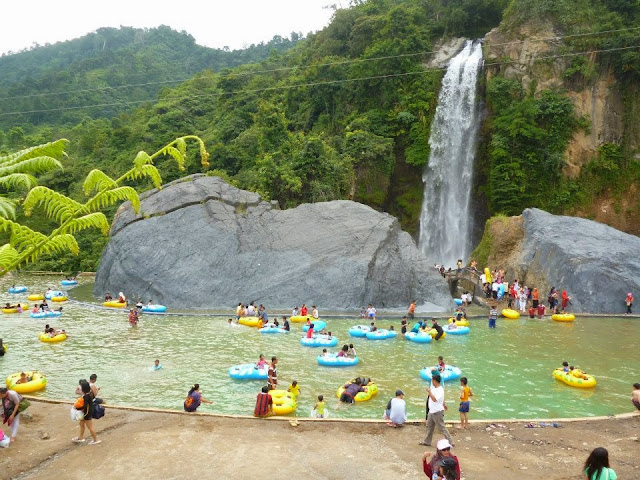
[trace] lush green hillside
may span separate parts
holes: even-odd
[[[194,38],[186,32],[177,32],[165,26],[151,29],[121,28],[103,28],[80,38],[0,57],[0,129],[8,130],[15,125],[31,124],[36,125],[73,125],[85,117],[98,118],[111,117],[120,112],[130,110],[134,104],[126,103],[153,100],[162,88],[176,85],[175,80],[183,80],[206,69],[219,70],[266,59],[273,51],[281,52],[291,48],[299,39],[299,35],[294,33],[291,39],[276,37],[266,44],[252,45],[246,49],[233,51],[209,48],[197,45]],[[2,115],[3,113],[54,109],[62,110],[19,115]],[[97,108],[77,109],[73,107],[96,104],[109,105]]]

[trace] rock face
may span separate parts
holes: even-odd
[[[355,309],[372,302],[377,307],[406,308],[411,300],[417,299],[423,310],[440,311],[451,308],[453,303],[446,283],[421,254],[409,234],[401,230],[396,218],[351,201],[336,201],[304,205],[288,210],[278,210],[277,204],[264,202],[258,194],[236,189],[217,177],[195,175],[167,185],[160,191],[152,191],[142,197],[140,216],[135,214],[127,202],[121,207],[113,222],[110,241],[103,254],[93,292],[101,297],[107,291],[114,292],[123,291],[131,298],[140,298],[174,307],[234,308],[239,301],[263,303],[269,308],[290,308],[303,303],[316,305],[321,309]]]
[[[580,218],[553,215],[538,209],[526,209],[522,215],[522,220],[515,216],[507,223],[523,234],[519,242],[513,243],[503,253],[493,252],[489,259],[490,268],[506,267],[509,282],[518,277],[524,285],[539,287],[542,301],[547,305],[547,295],[552,285],[560,290],[566,289],[571,298],[570,310],[574,312],[597,313],[626,313],[625,299],[627,292],[633,292],[636,298],[640,297],[640,238],[620,231],[600,223]],[[500,248],[500,242],[494,240],[494,247]]]

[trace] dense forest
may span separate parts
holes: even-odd
[[[23,96],[2,111],[75,107],[71,110],[17,116],[0,114],[0,149],[7,151],[64,137],[70,139],[64,174],[46,174],[41,182],[73,197],[82,197],[81,181],[93,167],[118,174],[126,170],[139,150],[154,150],[178,135],[195,134],[204,140],[211,155],[209,174],[220,175],[239,187],[252,190],[289,208],[304,202],[351,198],[397,216],[407,232],[416,233],[422,199],[422,172],[429,158],[429,134],[443,70],[424,65],[443,38],[458,37],[479,38],[498,25],[506,31],[528,21],[552,21],[560,34],[619,30],[615,35],[578,36],[558,40],[560,54],[638,45],[639,8],[620,0],[371,0],[353,2],[350,8],[336,10],[330,26],[305,38],[279,39],[246,51],[205,53],[190,37],[164,28],[146,32],[124,31],[120,43],[110,40],[108,53],[106,35],[118,37],[119,31],[101,30],[93,35],[43,49],[62,48],[57,55],[43,55],[39,48],[0,59],[17,71],[0,78],[1,96]],[[584,56],[568,57],[563,89],[528,91],[518,82],[503,76],[500,68],[482,87],[487,109],[478,159],[476,195],[488,214],[517,214],[526,206],[538,206],[560,213],[572,202],[585,202],[612,182],[620,189],[639,178],[638,162],[623,143],[603,145],[600,153],[578,178],[569,180],[562,177],[563,153],[573,133],[590,125],[576,114],[566,92],[590,83],[595,68],[610,68],[632,96],[640,80],[640,59],[637,49],[615,54],[599,54],[586,61]],[[35,269],[94,270],[106,240],[97,233],[85,233],[79,237],[81,255],[42,260]],[[185,174],[169,162],[157,164],[166,182]],[[70,96],[36,96],[34,92],[56,93],[62,90],[75,92]],[[159,83],[182,75],[192,77],[176,85]],[[201,172],[200,163],[193,161],[185,173]],[[151,90],[123,86],[155,82]],[[148,99],[157,92],[156,100],[139,104],[131,103]],[[168,37],[180,45],[167,48]],[[109,107],[74,108],[109,103]]]

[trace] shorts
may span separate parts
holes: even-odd
[[[640,402],[634,399],[632,399],[632,402],[635,407],[639,410],[640,410]]]
[[[539,302],[539,300],[533,300],[532,303],[533,308],[537,309]]]
[[[407,330],[407,327],[406,326],[402,326],[401,331],[401,332],[403,335],[406,334]]]
[[[369,313],[368,316],[368,318],[375,318],[376,314],[374,313]]]
[[[470,409],[470,402],[468,401],[464,402],[460,402],[459,411],[461,413],[468,413]]]
[[[413,319],[414,319],[414,313],[408,313],[408,318]]]
[[[339,401],[349,404],[353,403],[354,401],[353,397],[349,396],[347,393],[343,392],[340,397]]]

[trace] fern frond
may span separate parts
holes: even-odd
[[[16,163],[25,160],[45,156],[52,157],[57,159],[65,155],[65,149],[69,141],[66,139],[61,139],[56,141],[28,148],[6,155],[0,155],[0,167],[2,167]]]
[[[200,149],[201,163],[203,167],[208,168],[210,165],[208,161],[208,159],[210,155],[208,151],[206,150],[206,146],[202,140],[198,138]]]
[[[131,202],[133,210],[137,213],[140,207],[140,201],[137,192],[132,187],[124,186],[109,190],[108,190],[97,195],[86,203],[85,206],[90,212],[94,212],[110,206],[119,201],[129,200]]]
[[[138,169],[139,169],[144,165],[153,163],[153,159],[145,152],[143,151],[139,151],[134,160],[134,166]]]
[[[40,247],[31,252],[26,262],[35,262],[41,254],[62,254],[67,252],[71,252],[76,256],[79,252],[79,247],[74,236],[70,234],[61,234],[50,239]]]
[[[17,259],[19,257],[19,253],[9,244],[5,244],[0,247],[0,266],[3,270],[7,270]]]
[[[181,137],[176,139],[175,144],[175,145],[178,150],[183,156],[184,157],[186,157],[187,147],[187,146],[186,142],[184,138]]]
[[[83,208],[83,205],[61,194],[43,186],[38,186],[29,191],[24,201],[23,205],[24,211],[26,216],[30,216],[34,208],[42,204],[44,206],[46,215],[50,218],[52,218],[61,223],[70,218],[78,211]]]
[[[95,212],[84,216],[73,219],[61,231],[61,233],[69,233],[73,234],[79,231],[94,228],[100,229],[103,235],[107,235],[110,227],[109,223],[105,215],[100,212]]]
[[[62,170],[63,168],[61,163],[52,157],[46,156],[41,156],[5,165],[0,167],[0,177],[16,173],[31,173],[35,174],[40,173],[45,173],[54,170]]]
[[[161,153],[165,155],[169,155],[175,159],[178,165],[179,170],[185,170],[184,163],[185,165],[185,158],[183,154],[179,150],[172,146],[168,145],[163,149]]]
[[[83,185],[83,189],[86,195],[88,195],[95,190],[100,191],[106,188],[113,188],[117,187],[117,183],[110,177],[100,170],[98,169],[93,169],[88,174]]]
[[[158,169],[154,165],[149,164],[143,165],[139,168],[134,168],[127,172],[124,176],[124,180],[137,180],[141,178],[146,177],[150,178],[156,189],[162,189],[162,178]]]
[[[14,223],[11,228],[10,242],[11,246],[21,253],[37,246],[41,243],[47,240],[47,236],[41,233],[31,229],[25,226]]]
[[[37,185],[37,181],[35,177],[27,173],[13,173],[8,175],[0,177],[0,185],[6,189],[17,189],[22,188],[28,190]]]
[[[0,217],[9,218],[15,219],[15,202],[5,197],[0,197]]]

